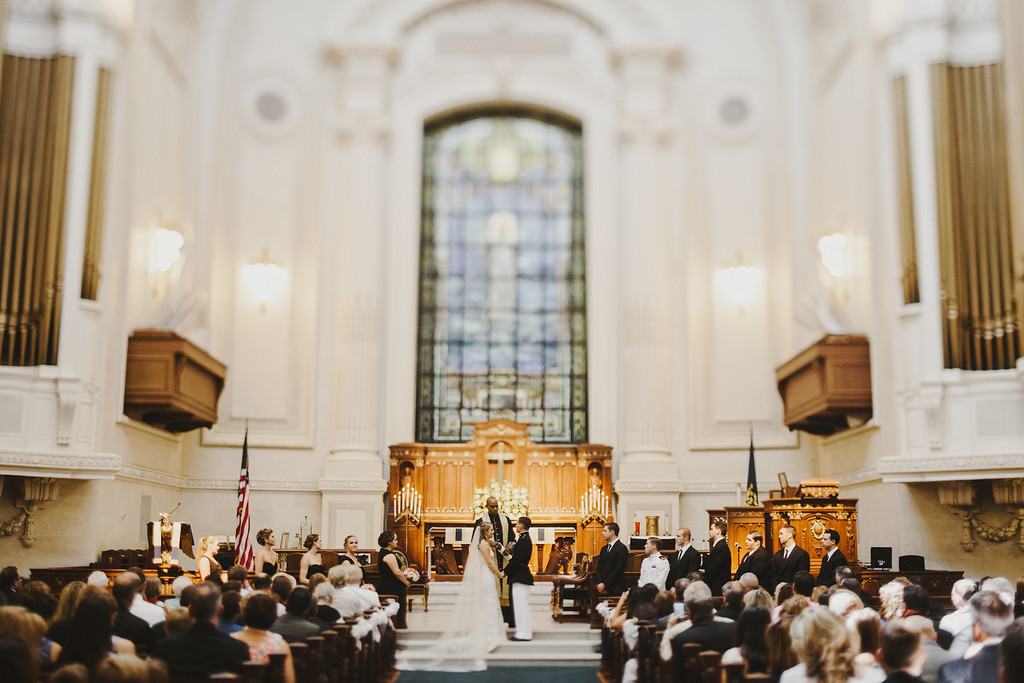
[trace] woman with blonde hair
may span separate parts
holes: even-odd
[[[881,669],[858,666],[854,660],[858,650],[859,640],[855,633],[846,628],[845,624],[827,609],[812,608],[806,609],[794,618],[790,630],[793,650],[800,661],[798,665],[784,672],[779,683],[880,683],[886,678]]]
[[[168,675],[165,664],[160,660],[152,658],[144,660],[135,655],[123,655],[119,654],[109,656],[102,660],[95,668],[92,678],[92,683],[161,683],[168,680]]]
[[[881,586],[879,590],[879,597],[880,605],[879,612],[883,620],[887,621],[901,617],[903,610],[903,594],[905,583],[898,580],[893,580]]]
[[[46,637],[55,642],[63,644],[71,628],[72,619],[81,597],[82,589],[86,587],[86,583],[81,581],[74,581],[64,586],[61,592],[53,622],[46,633]]]
[[[851,591],[844,589],[837,589],[831,596],[828,603],[828,609],[839,618],[845,620],[852,612],[863,608],[864,606],[859,596]]]
[[[218,561],[214,558],[220,544],[214,536],[208,536],[201,539],[198,549],[200,556],[197,563],[201,580],[211,580],[219,583],[223,583],[222,568]]]
[[[17,606],[0,607],[0,634],[11,634],[19,637],[27,643],[37,662],[45,666],[56,661],[62,649],[60,645],[44,637],[47,629],[45,619],[23,607]]]
[[[256,552],[254,565],[257,569],[257,572],[261,572],[271,576],[277,571],[278,561],[278,554],[273,548],[276,544],[276,537],[272,529],[268,528],[263,528],[257,532],[256,540],[259,547]]]
[[[749,591],[744,595],[743,602],[745,606],[758,605],[764,607],[770,611],[775,607],[775,603],[770,593],[761,587],[759,587]]]

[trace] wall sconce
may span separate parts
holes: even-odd
[[[829,273],[835,278],[841,278],[849,273],[849,255],[847,238],[843,233],[837,232],[820,237],[818,241],[818,248],[822,264]]]
[[[258,260],[243,267],[242,273],[253,296],[260,304],[260,310],[265,311],[268,303],[279,294],[288,278],[288,271],[270,258],[269,251],[265,250]]]
[[[152,237],[150,257],[153,268],[160,272],[168,272],[179,259],[184,242],[184,238],[181,232],[172,228],[161,227],[154,232]]]
[[[761,279],[761,270],[757,267],[744,264],[740,262],[735,265],[726,266],[718,270],[715,275],[715,282],[717,287],[726,300],[742,312],[755,301],[760,291]]]

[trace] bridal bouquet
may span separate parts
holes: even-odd
[[[529,508],[529,493],[525,486],[515,487],[508,481],[499,482],[492,480],[488,486],[474,489],[473,510],[474,516],[480,516],[486,509],[486,502],[489,497],[493,497],[497,499],[500,511],[508,515],[514,519],[518,517],[527,515]]]

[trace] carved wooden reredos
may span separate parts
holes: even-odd
[[[391,468],[389,491],[393,494],[409,482],[422,496],[422,520],[424,524],[472,523],[474,489],[499,480],[499,472],[503,479],[528,490],[530,503],[529,515],[535,524],[577,522],[581,495],[595,483],[611,496],[611,447],[596,444],[564,445],[536,444],[527,437],[526,424],[501,419],[478,423],[473,441],[456,444],[398,444],[390,446]]]

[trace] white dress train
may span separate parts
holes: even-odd
[[[396,664],[399,670],[477,671],[486,669],[486,655],[507,639],[498,597],[497,579],[489,569],[482,553],[494,554],[492,549],[475,531],[465,569],[448,625],[435,643],[425,648],[399,652]]]

